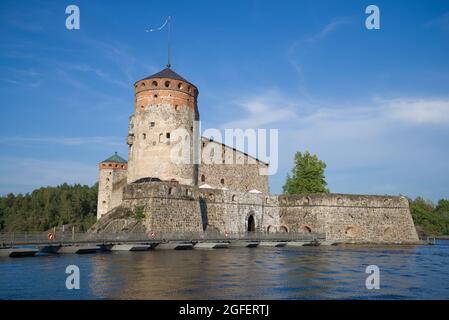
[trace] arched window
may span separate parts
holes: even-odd
[[[225,182],[223,177],[220,181],[220,182],[223,186]]]
[[[163,133],[160,133],[159,136],[159,142],[162,143],[163,141]]]
[[[178,83],[178,89],[182,89],[183,88],[183,84],[181,83],[182,82]]]
[[[167,89],[170,85],[170,81],[166,81],[165,83],[165,87],[167,87]]]
[[[158,85],[157,81],[153,81],[152,84],[153,87],[157,87]]]

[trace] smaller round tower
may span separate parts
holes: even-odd
[[[114,155],[103,161],[99,164],[100,178],[99,176],[97,215],[97,219],[99,219],[105,214],[114,208],[120,205],[122,201],[123,190],[126,185],[127,171],[128,164],[126,160],[119,156],[116,151]]]

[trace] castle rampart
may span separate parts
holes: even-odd
[[[324,233],[327,239],[335,241],[363,243],[409,243],[419,241],[409,211],[408,202],[404,197],[390,196],[348,195],[336,194],[317,194],[284,196],[269,196],[265,194],[229,191],[231,190],[203,189],[192,186],[166,182],[133,183],[124,188],[123,207],[132,211],[139,207],[143,209],[144,217],[142,222],[148,231],[166,233],[198,232],[241,233],[250,231],[267,232]]]

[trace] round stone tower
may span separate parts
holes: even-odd
[[[122,203],[122,199],[123,189],[126,185],[127,167],[127,162],[116,153],[114,155],[103,161],[99,165],[100,176],[99,179],[99,186],[97,210],[97,219],[98,219],[109,211],[118,206]]]
[[[194,137],[197,137],[197,126],[193,123],[199,119],[197,104],[198,88],[183,78],[171,69],[167,68],[160,72],[138,81],[134,84],[135,96],[135,105],[134,114],[130,117],[127,143],[129,147],[128,154],[128,171],[127,182],[131,183],[143,178],[151,177],[163,180],[175,180],[182,184],[197,185],[198,165],[194,165]],[[183,161],[173,161],[173,155],[184,154]],[[180,149],[181,143],[189,148]]]

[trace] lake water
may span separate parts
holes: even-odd
[[[124,252],[77,255],[46,256],[25,258],[0,258],[0,299],[449,299],[449,241],[439,241],[433,246],[385,246],[381,247],[355,246],[283,248],[252,248],[173,251]],[[68,265],[76,265],[80,268],[81,286],[79,290],[67,290],[65,284],[67,275],[65,271]],[[367,290],[365,284],[366,275],[365,270],[368,265],[377,265],[380,269],[380,290]]]

